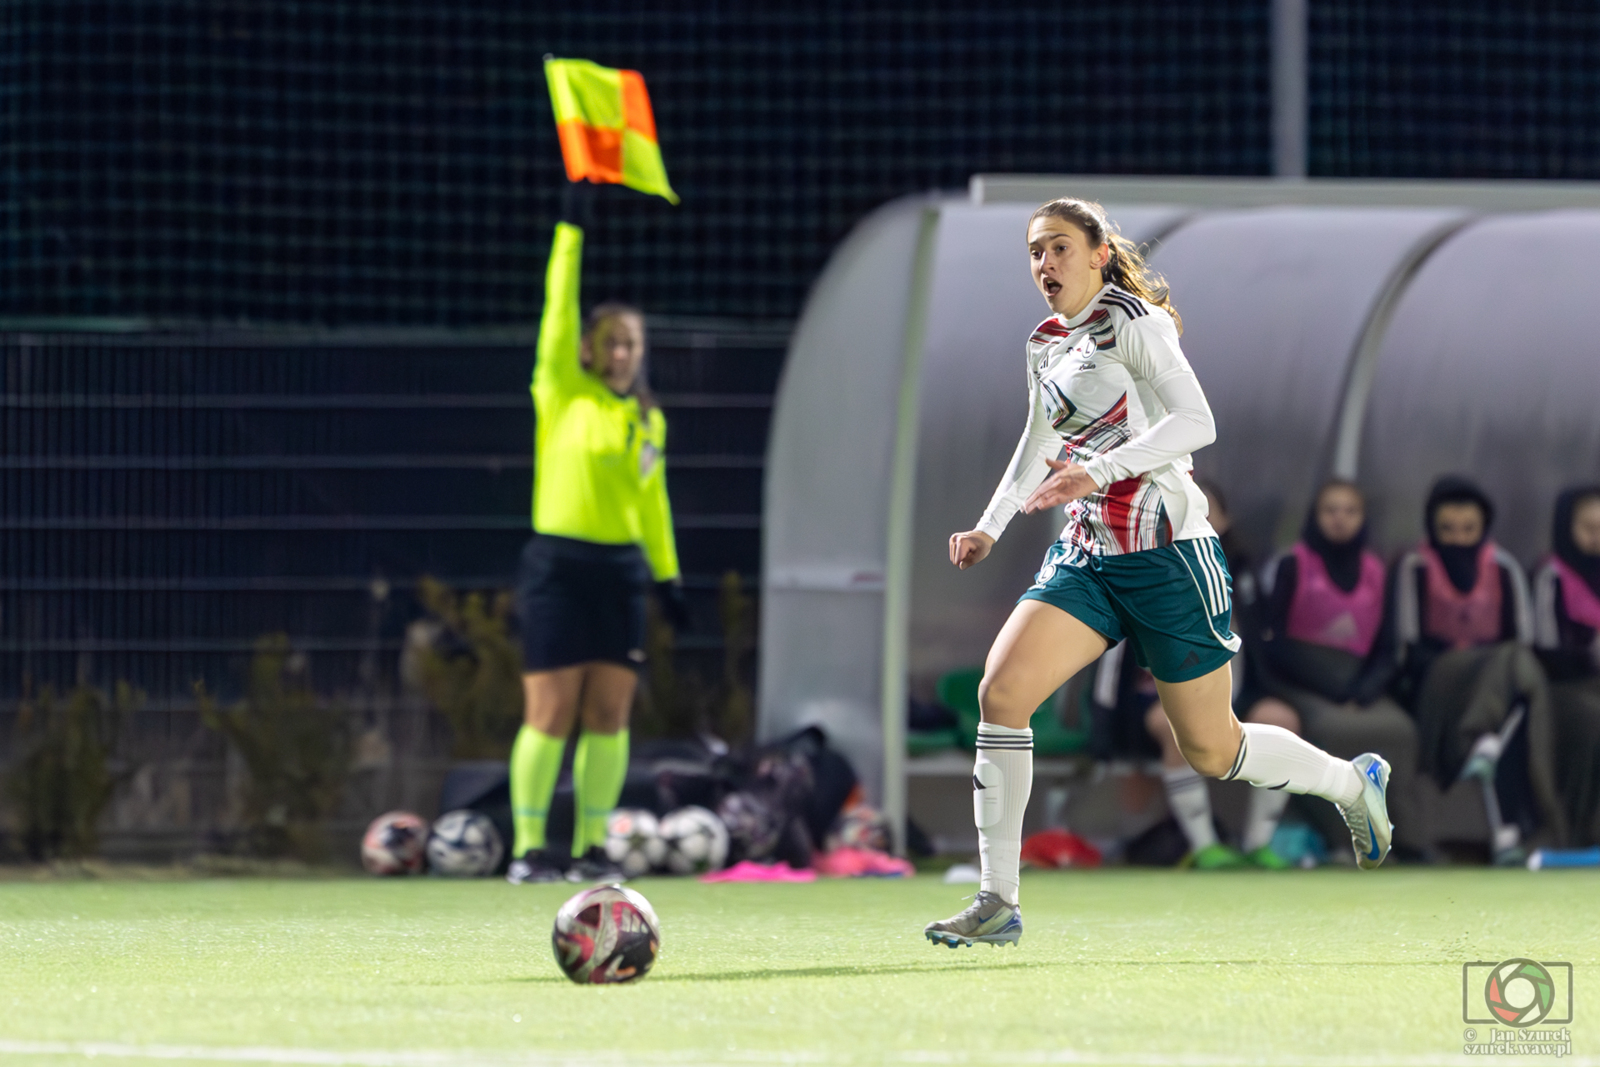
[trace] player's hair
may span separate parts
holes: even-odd
[[[582,327],[582,339],[589,342],[601,324],[607,320],[629,314],[639,320],[642,339],[645,335],[645,316],[641,309],[624,301],[608,300],[593,306],[584,317]],[[641,362],[636,376],[628,394],[637,398],[642,411],[647,413],[656,407],[657,403],[648,381],[648,361],[646,356]]]
[[[1099,203],[1076,198],[1064,197],[1041,204],[1029,218],[1029,228],[1039,217],[1053,217],[1065,220],[1080,229],[1094,248],[1104,243],[1109,246],[1110,255],[1102,273],[1104,280],[1165,310],[1170,314],[1180,335],[1183,329],[1182,320],[1170,299],[1170,290],[1164,278],[1149,267],[1139,246],[1119,233]]]

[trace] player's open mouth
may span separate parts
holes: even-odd
[[[1053,279],[1045,278],[1042,281],[1043,288],[1047,296],[1055,296],[1062,288],[1061,283]]]

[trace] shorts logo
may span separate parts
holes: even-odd
[[[1057,570],[1057,565],[1053,563],[1047,563],[1041,568],[1036,577],[1035,587],[1042,587],[1050,582],[1053,578]]]

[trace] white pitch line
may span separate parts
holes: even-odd
[[[811,1052],[776,1053],[753,1050],[704,1051],[639,1055],[590,1051],[552,1054],[479,1051],[328,1050],[307,1048],[150,1045],[103,1042],[0,1041],[0,1055],[58,1056],[93,1060],[114,1059],[286,1065],[302,1067],[594,1067],[601,1064],[653,1065],[714,1064],[810,1064],[836,1062],[829,1055]],[[1453,1054],[1392,1056],[1301,1056],[1257,1058],[1196,1053],[1102,1053],[1066,1049],[1055,1051],[997,1051],[991,1056],[972,1056],[956,1052],[910,1051],[880,1057],[880,1062],[911,1064],[949,1064],[1066,1065],[1070,1067],[1352,1067],[1456,1067],[1483,1062],[1483,1058]],[[1561,1063],[1564,1067],[1600,1067],[1600,1057],[1579,1055],[1568,1057],[1491,1057],[1497,1065]]]

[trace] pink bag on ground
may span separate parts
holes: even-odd
[[[700,876],[699,881],[706,883],[745,882],[814,882],[817,876],[815,871],[810,869],[794,869],[785,862],[766,864],[745,860],[726,869],[707,873]]]
[[[908,877],[914,874],[914,867],[907,861],[876,850],[842,846],[825,853],[818,854],[814,859],[815,867],[821,874],[833,877]]]

